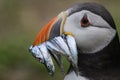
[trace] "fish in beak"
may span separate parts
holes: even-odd
[[[64,55],[72,65],[74,70],[77,75],[78,75],[78,64],[77,66],[78,62],[78,55],[77,57],[78,54],[77,49],[76,45],[77,47],[74,37],[70,35],[63,34],[60,36],[56,37],[51,40],[50,39],[48,44],[47,42],[48,49],[49,49],[54,52],[56,52],[56,54]]]
[[[77,50],[76,43],[74,38],[72,34],[73,33],[65,32],[64,33],[63,27],[64,29],[64,25],[67,17],[67,12],[63,12],[61,13],[48,22],[49,23],[45,25],[38,34],[36,38],[33,43],[33,44],[30,48],[30,52],[32,53],[34,57],[38,59],[41,63],[44,63],[48,70],[51,75],[53,74],[55,69],[54,70],[54,65],[52,60],[50,54],[53,56],[61,70],[61,72],[65,73],[64,72],[63,65],[62,63],[63,63],[61,59],[61,55],[64,55],[72,65],[76,73],[78,74],[77,61],[78,61],[77,58],[78,60],[77,53],[78,55]]]
[[[44,63],[46,67],[47,68],[50,75],[53,75],[55,70],[53,62],[49,52],[45,44],[45,43],[42,44],[38,46],[38,47],[42,54],[44,59]]]
[[[53,41],[47,41],[46,44],[48,49],[51,53],[58,65],[62,73],[64,74],[64,69],[62,64],[64,63],[62,62],[60,53],[61,51],[55,46],[56,45],[51,42]]]
[[[55,69],[52,59],[48,50],[45,44],[45,43],[42,44],[38,46],[36,46],[32,47],[31,45],[30,49],[29,49],[32,54],[40,63],[44,64],[48,71],[50,75],[53,75],[55,70]]]
[[[67,37],[66,35],[66,40],[71,54],[72,59],[71,60],[73,68],[76,74],[78,75],[78,70],[79,72],[78,68],[78,64],[77,66],[78,62],[78,55],[77,46],[75,40],[73,36],[68,35]]]

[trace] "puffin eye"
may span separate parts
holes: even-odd
[[[81,20],[80,22],[82,27],[86,27],[90,25],[90,23],[88,19],[86,13]]]

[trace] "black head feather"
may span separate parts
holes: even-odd
[[[115,24],[113,19],[111,15],[106,8],[101,5],[97,3],[82,3],[75,5],[68,9],[69,15],[67,16],[69,16],[75,13],[83,10],[87,10],[92,12],[100,16],[109,23],[110,26],[111,24],[111,27],[115,28]]]

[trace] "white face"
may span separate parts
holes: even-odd
[[[81,10],[83,11],[77,12],[73,14],[68,17],[67,17],[64,27],[64,31],[66,32],[70,32],[74,35],[78,48],[84,53],[93,53],[97,52],[101,50],[109,44],[114,37],[116,33],[115,29],[112,28],[102,17],[91,12],[86,10]],[[83,22],[82,24],[81,21],[86,14],[87,16],[87,18],[88,22],[84,23],[86,26],[83,26]],[[87,25],[85,24],[88,23]]]

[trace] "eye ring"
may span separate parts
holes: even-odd
[[[90,25],[90,23],[88,19],[86,13],[81,20],[80,23],[82,27],[86,27]]]

